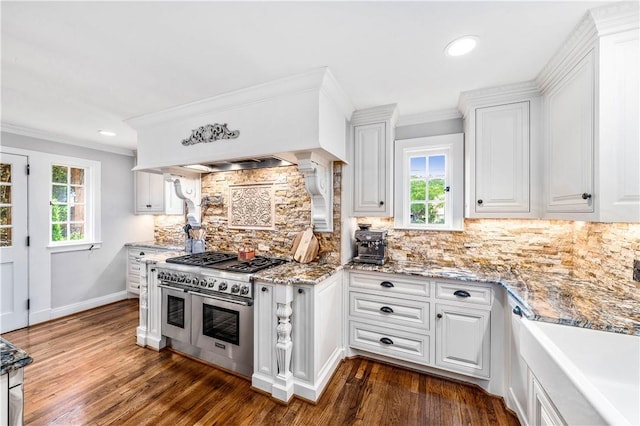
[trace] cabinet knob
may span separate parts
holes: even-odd
[[[522,317],[523,315],[521,308],[519,306],[515,306],[512,311],[514,314],[519,316]]]
[[[583,193],[582,194],[582,199],[586,200],[592,198],[592,194],[586,193],[587,192]]]
[[[304,293],[304,289],[303,288],[299,288],[298,291],[299,294],[303,294]]]
[[[144,256],[145,254],[145,253],[141,251],[139,254],[140,256]]]
[[[389,338],[384,337],[379,339],[380,342],[387,345],[392,345],[393,343],[393,341]]]
[[[481,199],[477,200],[477,204],[480,205],[484,204],[483,203],[483,201],[484,200]]]
[[[151,204],[147,204],[146,206],[147,208],[151,208],[153,206]]]
[[[268,288],[266,287],[262,287],[261,290],[263,292],[267,292],[268,290]]]
[[[380,201],[379,204],[379,206],[383,206],[384,205],[384,201]]]
[[[439,319],[440,319],[444,316],[440,313],[439,313],[435,316]]]

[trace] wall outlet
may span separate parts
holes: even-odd
[[[636,259],[633,264],[633,280],[639,282],[640,282],[640,260]]]

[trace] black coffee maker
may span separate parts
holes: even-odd
[[[365,263],[383,265],[387,259],[386,240],[387,230],[370,230],[370,224],[358,224],[360,229],[355,231],[355,235],[357,254],[357,256],[352,260],[357,263]]]

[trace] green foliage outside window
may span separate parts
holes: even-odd
[[[73,214],[70,215],[71,211],[79,210],[83,211],[84,203],[84,182],[85,170],[80,168],[75,168],[66,166],[53,165],[51,177],[52,182],[50,207],[51,205],[51,241],[56,242],[71,240],[82,240],[85,238],[84,229],[84,216],[79,219]]]

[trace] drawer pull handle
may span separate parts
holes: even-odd
[[[523,315],[521,308],[519,306],[515,306],[513,309],[513,312],[514,314],[519,316],[522,317]]]
[[[393,288],[394,286],[394,284],[388,281],[384,281],[380,283],[381,286],[387,288]]]
[[[466,298],[471,296],[469,292],[462,290],[458,290],[453,293],[456,296]]]
[[[384,306],[380,308],[380,312],[381,311],[385,313],[394,313],[394,312],[392,308],[387,306]]]
[[[393,341],[391,339],[384,337],[379,340],[379,342],[384,344],[387,345],[392,345],[393,343]]]

